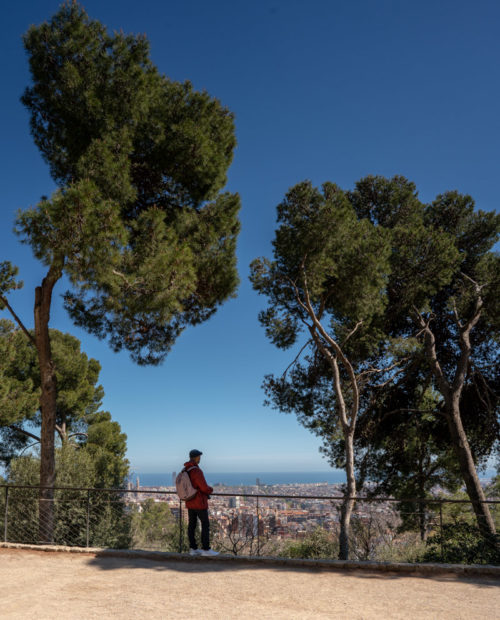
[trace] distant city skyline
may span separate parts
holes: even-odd
[[[113,30],[147,34],[154,64],[173,80],[191,80],[195,89],[205,89],[234,112],[238,144],[226,188],[241,195],[242,205],[238,260],[241,282],[237,297],[228,301],[207,323],[184,331],[162,367],[137,367],[125,353],[114,354],[107,345],[74,326],[61,306],[65,281],[56,287],[50,326],[79,337],[84,351],[102,364],[100,380],[105,392],[104,405],[128,436],[128,456],[132,471],[147,473],[178,471],[191,448],[203,450],[202,467],[206,472],[299,471],[330,471],[329,464],[319,451],[321,440],[299,425],[296,418],[263,406],[262,380],[267,373],[281,374],[299,350],[279,351],[267,340],[256,316],[266,303],[250,288],[248,263],[259,255],[271,256],[277,205],[291,186],[307,178],[317,186],[330,180],[347,189],[367,174],[404,175],[415,182],[424,202],[451,188],[471,195],[482,210],[498,210],[498,171],[500,135],[498,74],[500,3],[489,1],[396,2],[392,0],[347,2],[264,0],[245,4],[221,0],[212,4],[197,0],[181,3],[88,0],[83,3],[89,15]],[[12,232],[16,210],[27,208],[55,189],[48,170],[30,136],[28,116],[19,99],[30,79],[21,37],[30,25],[49,19],[58,10],[59,0],[29,0],[4,6],[0,46],[4,64],[0,122],[3,139],[0,154],[3,176],[1,200],[0,259],[18,264],[25,289],[12,294],[9,301],[28,327],[33,325],[34,288],[45,274],[42,266]]]

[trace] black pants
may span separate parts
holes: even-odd
[[[201,523],[201,537],[202,549],[206,550],[210,549],[209,534],[209,526],[208,509],[188,509],[188,515],[189,519],[188,524],[188,536],[190,548],[197,549],[197,544],[195,538],[195,531],[198,517]]]

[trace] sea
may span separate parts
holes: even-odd
[[[276,485],[321,483],[336,484],[345,482],[345,472],[341,470],[335,470],[316,472],[238,472],[214,473],[204,470],[204,474],[208,484],[214,486],[219,484],[227,486]],[[133,472],[130,476],[131,483],[135,485],[138,477],[140,486],[172,486],[172,472],[168,473],[137,473]]]

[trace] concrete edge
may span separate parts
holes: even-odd
[[[500,566],[424,563],[394,563],[388,562],[296,559],[261,556],[243,556],[221,555],[213,557],[197,556],[192,556],[187,553],[177,553],[134,549],[126,550],[91,547],[75,547],[52,545],[41,545],[14,543],[0,543],[0,548],[49,552],[58,553],[67,553],[91,555],[98,557],[110,557],[144,559],[159,561],[168,561],[211,562],[231,564],[244,564],[254,566],[290,568],[303,568],[327,570],[363,570],[375,572],[391,572],[422,575],[431,575],[454,574],[460,576],[493,576],[500,579]]]

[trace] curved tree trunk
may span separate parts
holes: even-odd
[[[460,469],[476,518],[479,530],[484,539],[490,544],[497,545],[495,524],[488,506],[485,502],[486,498],[478,476],[466,434],[461,419],[458,402],[455,400],[451,405],[450,410],[447,415],[447,419],[454,450],[458,460]]]
[[[476,287],[477,296],[475,309],[468,321],[463,325],[456,314],[457,331],[459,335],[458,342],[460,349],[460,355],[452,382],[448,381],[444,373],[437,356],[435,335],[421,315],[417,313],[417,322],[424,332],[425,346],[427,355],[431,368],[436,379],[438,388],[444,399],[446,416],[452,445],[458,461],[462,477],[476,517],[479,531],[487,544],[499,546],[494,522],[487,504],[485,502],[485,496],[479,480],[467,437],[462,422],[460,412],[460,401],[472,350],[470,336],[472,330],[477,323],[481,315],[482,301],[480,294],[480,287]]]
[[[350,523],[351,517],[355,503],[356,491],[356,485],[354,469],[354,452],[353,431],[350,429],[345,431],[346,474],[347,479],[346,498],[342,504],[340,525],[339,548],[339,560],[349,560],[349,545]]]
[[[39,514],[39,541],[49,543],[53,541],[54,519],[55,453],[56,400],[57,392],[56,377],[50,344],[49,327],[51,298],[54,285],[57,280],[52,274],[52,268],[40,286],[36,288],[34,313],[35,327],[35,337],[40,370],[41,390],[40,402],[41,416],[41,452],[40,475]]]

